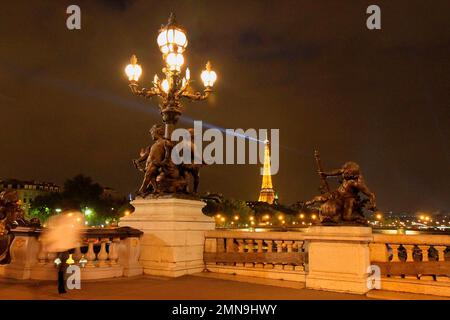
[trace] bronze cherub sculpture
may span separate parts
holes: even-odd
[[[154,125],[149,131],[154,142],[153,144],[145,149],[141,149],[140,158],[133,160],[134,166],[140,171],[144,173],[144,178],[140,188],[137,194],[144,197],[148,195],[152,195],[157,196],[165,194],[175,194],[194,195],[198,192],[199,178],[199,172],[200,168],[203,164],[194,164],[195,150],[193,129],[189,129],[191,140],[188,147],[191,151],[191,164],[184,163],[177,165],[173,163],[171,155],[174,143],[164,137],[164,127],[161,125]]]
[[[25,219],[23,210],[20,206],[17,192],[13,190],[6,190],[1,192],[0,193],[0,264],[9,263],[10,259],[9,250],[11,244],[15,236],[10,232],[18,226],[29,227],[40,227],[40,219],[34,218],[29,221]]]
[[[306,207],[316,207],[319,211],[320,221],[322,225],[331,224],[348,224],[367,225],[367,220],[364,216],[364,210],[376,211],[376,204],[375,195],[370,191],[365,182],[358,164],[354,162],[346,162],[341,169],[338,169],[328,173],[323,171],[319,154],[316,150],[315,156],[322,184],[320,189],[322,194],[305,203]],[[340,177],[340,183],[337,189],[332,191],[326,179],[328,177]]]

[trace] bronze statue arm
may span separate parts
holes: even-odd
[[[358,185],[358,188],[360,192],[361,192],[369,198],[371,205],[375,210],[376,207],[376,199],[375,194],[371,192],[364,182],[365,181],[360,181]]]
[[[341,176],[343,174],[343,170],[341,169],[336,169],[338,170],[334,170],[330,172],[320,172],[321,175],[325,177],[337,176]]]

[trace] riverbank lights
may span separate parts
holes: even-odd
[[[125,72],[130,82],[138,82],[140,77],[142,74],[142,69],[140,65],[138,64],[137,63],[137,59],[136,55],[132,55],[131,59],[130,60],[130,64],[126,67]]]
[[[201,74],[201,78],[203,82],[205,87],[209,88],[213,87],[214,84],[217,79],[217,74],[212,69],[211,63],[208,61],[207,65],[206,63],[206,68]]]
[[[177,24],[175,20],[175,15],[172,13],[169,18],[168,24],[164,26],[159,30],[159,34],[157,38],[157,42],[160,50],[163,55],[167,55],[171,53],[175,53],[182,54],[185,50],[188,44],[187,36],[186,31]]]

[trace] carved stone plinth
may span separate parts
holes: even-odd
[[[39,249],[39,244],[37,238],[33,235],[28,234],[33,228],[22,227],[16,229],[17,233],[10,247],[11,261],[10,263],[2,266],[0,266],[0,277],[24,280],[29,279],[33,268],[38,263],[37,257]]]
[[[145,274],[161,276],[176,277],[203,271],[204,267],[203,257],[205,237],[205,232],[215,228],[214,219],[206,216],[202,213],[202,209],[205,205],[203,201],[172,198],[162,198],[160,199],[137,199],[131,203],[136,209],[132,215],[122,218],[119,225],[132,227],[145,232],[141,241],[141,250],[140,261],[143,265]]]
[[[373,240],[372,229],[368,227],[338,226],[312,226],[305,234],[305,239],[308,243],[308,251],[309,255],[308,272],[306,278],[306,287],[311,289],[362,294],[368,293],[369,289],[367,282],[370,263],[369,242]]]

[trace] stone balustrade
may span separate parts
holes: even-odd
[[[208,271],[221,273],[236,274],[240,275],[303,282],[305,281],[305,249],[303,235],[297,232],[260,232],[222,231],[207,231],[205,237],[205,245],[204,260]]]
[[[70,251],[71,255],[68,263],[79,266],[81,271],[81,276],[83,280],[112,278],[117,277],[139,275],[144,271],[139,263],[141,231],[127,227],[123,228],[99,229],[86,229],[83,233],[79,244]],[[55,259],[57,259],[57,253],[47,251],[41,240],[42,229],[17,228],[13,231],[15,238],[10,248],[11,256],[11,263],[0,268],[0,275],[7,278],[45,280],[51,280],[56,279],[56,273]]]
[[[374,288],[393,291],[450,296],[450,235],[395,235],[373,234],[371,228],[350,226],[344,227],[316,226],[305,232],[255,232],[207,230],[185,230],[186,225],[181,225],[176,233],[162,228],[165,224],[156,231],[150,228],[151,233],[141,241],[142,231],[128,227],[105,229],[88,229],[84,232],[79,244],[71,250],[70,263],[80,266],[82,280],[101,279],[144,274],[142,261],[160,259],[158,269],[162,263],[174,265],[174,272],[163,275],[176,276],[186,274],[177,270],[195,262],[195,274],[203,270],[209,272],[260,278],[269,285],[268,279],[284,281],[287,286],[363,294],[372,289],[373,280],[378,276],[380,286]],[[11,246],[11,263],[0,267],[0,277],[19,279],[56,280],[55,260],[58,254],[47,251],[40,240],[41,230],[18,228],[14,230],[15,238]],[[175,255],[173,261],[168,259],[171,253]],[[371,270],[376,272],[370,277]],[[141,257],[141,250],[145,251]]]
[[[369,263],[379,267],[381,288],[384,290],[450,296],[450,236],[440,235],[394,235],[372,234],[369,228],[364,229],[353,227],[316,227],[314,232],[299,233],[295,232],[252,232],[230,231],[210,231],[206,233],[204,258],[206,271],[263,278],[305,282],[307,288],[344,292],[365,293],[372,288],[366,280],[370,272]],[[354,234],[359,230],[360,234]]]
[[[376,265],[380,268],[382,289],[388,290],[440,295],[446,295],[450,296],[450,236],[446,235],[394,235],[374,234],[374,238],[372,243],[370,243],[370,256],[372,265]]]

